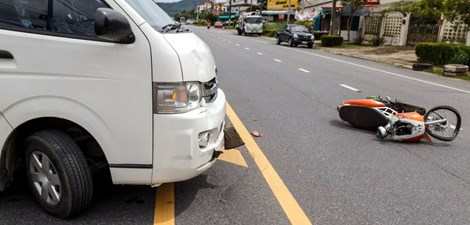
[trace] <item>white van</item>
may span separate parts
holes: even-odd
[[[207,45],[192,33],[183,29],[151,0],[1,0],[0,8],[0,189],[4,189],[18,172],[24,171],[35,198],[45,211],[55,216],[64,218],[76,215],[88,206],[93,196],[94,184],[108,174],[113,184],[133,184],[157,186],[163,183],[185,180],[196,176],[212,166],[224,142],[225,94],[217,86],[215,61]]]

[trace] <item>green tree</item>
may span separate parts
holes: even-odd
[[[336,35],[336,18],[337,0],[332,0],[331,17],[330,25],[330,29],[329,34],[332,35]]]
[[[344,6],[348,6],[350,10],[350,15],[348,16],[347,27],[347,31],[348,41],[350,41],[350,35],[353,18],[354,14],[359,10],[365,5],[365,1],[363,0],[342,0],[343,7]]]
[[[457,21],[461,22],[467,25],[467,30],[470,29],[470,0],[445,0],[443,1],[444,9],[444,14],[447,19],[454,22]]]
[[[267,8],[267,0],[258,0],[258,2],[260,10],[266,10]]]
[[[435,21],[440,21],[443,15],[445,19],[454,22],[458,21],[470,26],[470,0],[420,0],[412,2],[399,2],[394,5],[389,11],[399,11],[403,13],[411,13],[416,16],[427,19],[432,19]]]

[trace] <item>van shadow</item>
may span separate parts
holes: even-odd
[[[193,203],[196,199],[199,193],[207,189],[214,189],[218,187],[218,185],[210,183],[208,180],[208,174],[203,174],[187,181],[177,183],[175,192],[175,202],[177,202],[175,209],[175,216],[176,216],[186,211]]]
[[[427,145],[437,147],[448,147],[452,146],[449,143],[445,142],[434,141],[428,142],[430,141],[411,142],[401,142],[390,140],[381,140],[375,137],[375,131],[356,128],[352,126],[345,122],[338,120],[330,120],[329,122],[331,126],[337,127],[342,129],[346,129],[351,131],[358,132],[370,135],[373,135],[373,138],[377,141],[383,144],[388,144],[401,145],[406,144],[407,146],[420,145]]]
[[[73,218],[65,220],[56,218],[47,214],[37,205],[24,182],[19,182],[0,195],[0,224],[4,225],[29,224],[46,224],[50,225],[61,224],[120,224],[124,225],[139,224],[153,224],[154,212],[154,208],[155,190],[147,186],[116,186],[106,187],[106,191],[99,192],[93,202],[90,208],[81,214]]]

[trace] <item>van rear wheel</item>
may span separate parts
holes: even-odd
[[[88,207],[91,202],[93,194],[93,183],[91,174],[84,156],[77,144],[66,134],[57,130],[46,130],[35,133],[26,139],[26,156],[27,180],[33,195],[35,199],[45,211],[54,216],[61,218],[68,218],[78,214]]]

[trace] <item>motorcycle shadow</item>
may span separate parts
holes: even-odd
[[[357,132],[360,132],[366,134],[373,135],[374,137],[373,139],[381,143],[386,144],[397,144],[418,145],[429,145],[435,147],[449,147],[452,145],[448,142],[443,142],[435,140],[427,141],[429,140],[423,140],[416,142],[404,142],[396,141],[388,139],[382,139],[375,137],[376,132],[371,130],[367,130],[361,129],[354,127],[348,123],[341,120],[330,120],[329,122],[332,126]]]

